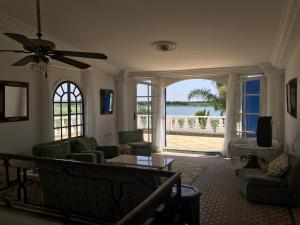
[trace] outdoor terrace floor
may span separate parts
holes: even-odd
[[[174,135],[168,134],[167,137],[167,148],[171,149],[190,150],[202,152],[220,152],[223,146],[224,137],[214,137],[198,136],[178,135]]]

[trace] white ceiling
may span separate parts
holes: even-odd
[[[108,62],[118,68],[132,71],[151,70],[166,70],[242,66],[253,65],[270,61],[273,45],[277,32],[284,0],[140,0],[41,0],[42,14],[42,27],[44,31],[58,39],[81,50],[87,51],[102,52],[108,55]],[[0,0],[0,11],[9,16],[31,26],[36,26],[35,0]],[[152,49],[151,43],[158,40],[169,40],[174,41],[179,45],[175,52],[158,52]]]

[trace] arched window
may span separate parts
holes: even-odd
[[[84,134],[84,106],[82,94],[78,86],[73,82],[69,81],[65,81],[58,85],[54,92],[53,99],[53,104],[54,126],[54,139],[56,140],[67,139],[72,137],[83,136]]]

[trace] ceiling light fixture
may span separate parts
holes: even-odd
[[[177,48],[177,44],[175,42],[169,41],[156,41],[151,44],[152,46],[155,50],[164,52],[171,51],[175,50]]]

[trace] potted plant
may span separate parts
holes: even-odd
[[[205,129],[207,124],[207,119],[209,118],[198,118],[198,121],[201,129]],[[210,115],[210,111],[208,110],[207,112],[206,109],[203,110],[200,110],[195,113],[196,116],[208,116]]]
[[[214,133],[216,133],[216,130],[219,125],[219,120],[215,119],[211,119],[213,120],[210,120],[210,124]]]
[[[184,123],[184,119],[180,118],[179,120],[178,118],[178,123],[181,129],[182,127],[183,129]]]
[[[194,128],[195,124],[195,119],[193,118],[188,118],[188,124],[190,128]]]

